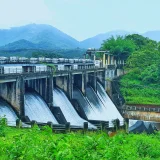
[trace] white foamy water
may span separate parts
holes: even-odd
[[[16,124],[16,119],[18,119],[17,115],[15,113],[9,104],[4,101],[5,100],[0,99],[0,117],[3,118],[3,117],[7,118],[7,124],[13,126],[17,125]]]
[[[79,116],[74,108],[68,99],[63,91],[57,88],[58,89],[54,89],[53,92],[53,100],[54,106],[56,106],[60,107],[60,108],[62,111],[68,123],[69,121],[71,124],[72,125],[83,126],[83,123],[86,122],[86,121]],[[89,127],[94,128],[96,128],[91,124],[89,122]]]
[[[30,120],[34,120],[38,122],[47,123],[49,121],[50,121],[54,124],[58,124],[58,123],[54,116],[50,110],[47,105],[41,97],[35,92],[29,92],[25,93],[25,115],[29,117]]]
[[[123,118],[119,112],[114,104],[110,98],[107,94],[105,90],[101,84],[97,82],[97,94],[100,99],[104,105],[103,111],[105,114],[108,120],[117,119],[117,118],[121,121],[123,121]]]
[[[73,94],[73,98],[77,100],[81,108],[82,108],[86,115],[89,120],[106,120],[105,116],[102,114],[101,109],[102,106],[100,105],[104,105],[98,100],[97,99],[97,98],[95,94],[92,94],[92,92],[90,88],[88,88],[86,92],[89,94],[87,94],[89,98],[89,99],[86,97],[84,97],[80,90],[76,88],[74,88]],[[91,102],[89,100],[90,98]],[[96,104],[96,108],[95,106]]]
[[[96,120],[110,121],[116,118],[113,117],[109,115],[112,114],[108,112],[107,109],[99,97],[96,93],[91,87],[87,87],[86,91],[86,95],[88,100],[94,111],[94,112],[91,113],[91,115],[95,121]]]

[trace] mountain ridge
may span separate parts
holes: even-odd
[[[23,39],[31,42],[36,44],[48,43],[48,46],[45,48],[48,49],[62,48],[61,45],[64,48],[74,48],[79,46],[79,42],[70,36],[62,32],[56,28],[52,26],[43,24],[29,24],[29,25],[18,27],[13,27],[10,29],[6,29],[0,30],[0,46],[3,46]]]
[[[17,27],[12,27],[9,29],[0,29],[0,50],[5,50],[24,49],[45,49],[49,50],[54,49],[63,49],[84,48],[100,48],[100,47],[104,40],[108,39],[112,36],[116,37],[117,35],[124,36],[128,34],[138,33],[136,32],[131,32],[123,30],[116,30],[103,33],[97,35],[89,38],[82,41],[79,41],[70,36],[56,28],[50,25],[42,24],[28,24],[28,25]],[[142,34],[140,34],[144,36],[152,39],[158,41],[160,41],[160,30],[155,30],[153,31],[149,31]]]
[[[113,30],[115,31],[111,31],[104,33],[99,34],[93,37],[91,37],[80,42],[81,43],[80,45],[81,47],[90,48],[100,48],[102,43],[103,43],[103,41],[111,37],[112,35],[113,37],[120,36],[124,36],[128,34],[130,34],[130,32],[122,30]]]

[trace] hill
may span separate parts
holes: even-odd
[[[112,36],[116,37],[117,35],[122,36],[124,36],[130,34],[137,33],[135,32],[129,32],[121,30],[117,31],[119,30],[115,31],[113,31],[102,34],[99,34],[93,37],[92,37],[80,42],[80,47],[83,48],[100,48],[102,43],[103,43],[103,41],[111,37]],[[141,35],[145,37],[149,37],[148,38],[156,41],[160,41],[160,30],[155,30],[157,31],[149,31],[142,34]]]
[[[84,49],[91,48],[100,48],[103,41],[111,37],[112,36],[116,37],[117,35],[123,36],[134,33],[136,32],[129,32],[122,30],[117,30],[108,32],[101,34],[99,34],[93,37],[87,39],[80,42],[70,36],[66,34],[54,27],[50,25],[42,24],[30,24],[24,26],[9,28],[11,29],[1,29],[0,32],[0,50],[7,51],[5,50],[11,51],[16,50],[27,49],[58,50],[63,49],[63,50],[67,49],[84,48]],[[140,34],[151,39],[158,41],[160,41],[160,31],[156,30],[158,31],[150,31],[143,34]]]
[[[0,32],[0,49],[10,50],[17,49],[45,49],[49,49],[47,50],[54,49],[71,49],[79,47],[82,48],[99,48],[104,40],[105,40],[112,36],[122,35],[123,36],[127,34],[129,34],[129,32],[121,30],[118,30],[109,32],[102,34],[97,35],[80,42],[70,36],[66,34],[54,27],[50,25],[42,24],[30,24],[24,26],[9,28],[11,29],[1,29]]]
[[[68,58],[83,58],[83,55],[86,51],[86,49],[80,49],[76,48],[78,49],[55,49],[51,50],[37,49],[22,49],[6,50],[0,50],[0,56],[7,56],[5,57],[13,56],[24,57],[22,56],[27,57],[39,57],[41,56],[51,58],[63,57]]]
[[[85,48],[100,48],[102,43],[103,43],[103,41],[111,37],[112,36],[116,37],[116,36],[120,35],[118,36],[124,36],[132,33],[125,31],[121,30],[117,30],[115,31],[111,31],[103,34],[99,34],[93,37],[92,37],[80,42],[80,47]]]
[[[43,24],[30,24],[28,25],[19,27],[15,27],[10,29],[6,29],[0,30],[0,46],[2,46],[18,41],[18,44],[20,40],[26,40],[37,45],[38,47],[48,49],[70,48],[75,48],[79,46],[79,42],[73,38],[68,35],[64,33],[52,26]],[[10,47],[11,45],[7,46]],[[14,45],[13,43],[12,46]]]
[[[34,49],[38,48],[38,45],[35,44],[29,41],[22,39],[24,40],[19,40],[15,42],[7,44],[7,45],[0,47],[0,50],[10,50],[25,49]]]
[[[157,31],[149,31],[143,34],[144,37],[147,37],[151,39],[156,41],[160,41],[160,30],[155,30]]]

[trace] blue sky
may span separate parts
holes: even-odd
[[[83,40],[90,37],[113,30],[121,30],[134,31],[142,33],[151,30],[160,30],[160,19],[159,21],[160,13],[160,0],[0,0],[0,29],[23,25],[31,23],[45,24],[49,24],[57,28],[78,40]]]

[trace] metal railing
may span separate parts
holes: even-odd
[[[125,127],[124,121],[118,121],[118,123],[117,124],[117,120],[109,121],[103,121],[89,120],[89,121],[93,126],[94,127],[89,126],[89,123],[87,121],[83,123],[83,125],[82,126],[72,125],[68,122],[65,124],[53,124],[52,122],[48,122],[46,123],[33,121],[27,122],[23,122],[19,119],[18,119],[15,121],[7,121],[6,117],[6,124],[11,127],[24,128],[31,128],[35,126],[36,125],[41,129],[43,129],[44,126],[49,126],[55,132],[60,132],[81,131],[85,132],[86,131],[99,131],[99,130],[103,131],[107,131],[111,130],[111,131],[119,129],[124,129]]]
[[[145,106],[147,107],[143,106],[136,106],[132,105],[134,106],[125,105],[121,108],[124,110],[129,111],[138,111],[151,112],[160,112],[160,107],[158,106],[154,107],[156,106],[151,107]]]
[[[99,68],[95,66],[87,66],[83,67],[85,66],[81,67],[83,66],[78,66],[77,68],[67,67],[65,67],[61,69],[56,67],[54,68],[50,67],[44,68],[38,67],[40,68],[33,68],[35,69],[31,68],[0,68],[0,72],[1,76],[3,73],[3,75],[10,74],[16,74],[31,73],[41,73],[52,72],[50,73],[65,71],[76,71],[81,70],[79,71],[86,70],[102,69],[105,69],[101,67],[99,67]]]

